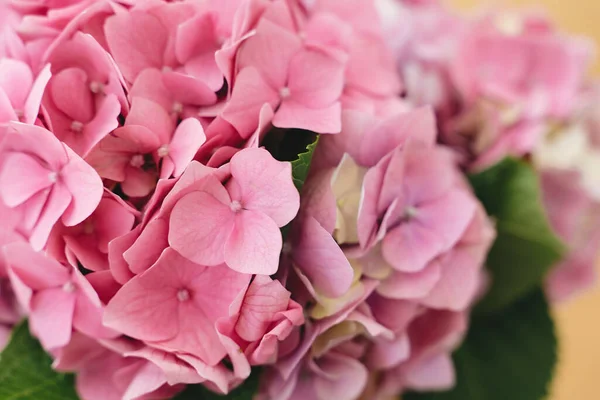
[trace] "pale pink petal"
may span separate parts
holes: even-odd
[[[40,213],[37,221],[30,234],[29,241],[34,250],[41,250],[47,242],[53,227],[61,217],[65,215],[73,201],[72,196],[64,185],[60,184],[55,184],[46,198],[43,208]]]
[[[66,226],[70,226],[78,224],[91,215],[98,205],[102,197],[103,191],[103,186],[102,181],[94,169],[77,155],[69,148],[64,146],[69,158],[68,164],[61,170],[61,183],[68,189],[72,196],[72,200],[62,217],[62,221]]]
[[[258,70],[252,67],[248,67],[240,71],[236,78],[236,83],[233,89],[231,98],[227,105],[223,111],[222,116],[225,120],[235,127],[242,137],[248,137],[258,127],[260,111],[264,104],[269,104],[274,110],[280,102],[280,94],[268,84]]]
[[[368,367],[374,369],[387,369],[395,367],[400,363],[407,360],[410,355],[410,344],[408,336],[405,334],[403,335],[399,335],[392,340],[381,338],[375,338],[374,342],[367,354],[366,362]]]
[[[245,149],[234,155],[231,161],[232,187],[230,193],[232,200],[238,200],[244,209],[259,211],[270,217],[280,227],[284,226],[294,218],[298,210],[300,201],[298,192],[293,183],[290,163],[277,161],[265,149]]]
[[[35,290],[40,290],[51,287],[58,287],[69,281],[70,273],[69,269],[50,257],[46,257],[43,253],[34,251],[27,243],[21,242],[17,242],[3,246],[3,253],[5,262],[8,268],[12,269],[22,282],[28,287]]]
[[[310,108],[320,108],[328,106],[339,100],[344,84],[344,64],[328,56],[321,52],[304,50],[300,52],[293,58],[290,66],[289,75],[288,87],[290,91],[290,98]]]
[[[348,260],[339,246],[328,232],[312,217],[306,217],[302,222],[300,234],[294,245],[292,255],[295,265],[304,273],[319,292],[328,297],[339,297],[348,291],[354,278],[354,272]]]
[[[383,241],[382,247],[382,251],[386,261],[399,271],[415,273],[422,270],[428,262],[435,258],[444,248],[444,242],[435,231],[416,222],[417,221],[408,222],[402,223],[397,227],[388,232]]]
[[[258,275],[253,281],[246,292],[240,315],[235,328],[237,334],[243,339],[249,342],[256,341],[263,337],[277,313],[287,310],[291,294],[280,283],[266,276]]]
[[[426,391],[437,390],[435,391],[447,390],[455,384],[455,375],[454,366],[452,360],[448,354],[442,354],[426,360],[411,368],[406,372],[405,379],[407,387],[415,390]]]
[[[71,337],[73,315],[75,306],[75,294],[60,288],[46,289],[34,294],[31,304],[31,313],[29,317],[31,332],[38,337],[44,348],[48,350],[58,348],[66,345],[69,341]]]
[[[341,104],[338,102],[332,103],[331,105],[319,108],[310,108],[299,103],[291,99],[283,102],[273,118],[273,125],[282,128],[296,128],[303,129],[325,134],[332,134],[341,132]]]
[[[149,67],[162,68],[168,39],[168,33],[158,18],[149,13],[141,11],[119,13],[106,20],[104,30],[109,48],[123,75],[129,82],[133,82],[138,74],[144,69]]]
[[[72,67],[64,69],[53,76],[49,85],[49,94],[56,107],[70,119],[82,123],[88,123],[93,117],[95,108],[93,94],[89,89],[87,82],[88,77],[83,69]]]
[[[368,376],[368,372],[365,366],[357,360],[344,355],[332,354],[328,354],[318,361],[319,367],[326,375],[322,377],[318,375],[315,380],[314,385],[319,400],[338,399],[351,399],[358,398],[365,388],[367,383]]]
[[[167,175],[161,170],[161,177],[166,177],[170,176],[179,177],[194,157],[199,148],[206,140],[206,136],[202,127],[199,121],[193,118],[187,118],[181,122],[175,131],[172,139],[167,149],[168,153],[167,157],[173,166],[171,172]],[[162,168],[165,168],[164,162],[168,159],[164,158]]]
[[[235,215],[231,209],[206,192],[192,192],[184,197],[175,204],[171,213],[169,225],[169,243],[171,247],[185,257],[201,265],[214,265],[222,263],[225,259],[225,247],[234,228]]]
[[[173,338],[179,332],[179,302],[177,298],[177,289],[176,277],[157,264],[155,267],[136,277],[127,282],[108,304],[105,310],[103,322],[105,326],[128,335],[142,340],[151,341],[165,340]]]
[[[47,84],[51,77],[50,65],[46,65],[39,73],[35,80],[25,103],[23,111],[24,115],[24,122],[30,124],[34,123],[38,116],[43,95]]]
[[[2,58],[0,61],[0,88],[6,93],[14,108],[21,109],[25,102],[29,91],[33,83],[33,76],[30,67],[24,62],[9,58]]]
[[[126,126],[132,125],[143,126],[152,131],[158,138],[160,144],[167,144],[170,140],[175,127],[174,121],[166,110],[159,104],[143,97],[137,97],[132,99],[132,103],[130,111],[126,119]]]
[[[382,281],[376,290],[381,295],[388,298],[397,299],[418,299],[426,296],[440,280],[441,274],[441,267],[439,262],[433,261],[421,271],[411,273],[407,273],[399,271],[394,271],[391,276]]]
[[[52,171],[42,166],[38,160],[24,153],[10,153],[4,154],[0,172],[0,195],[4,203],[10,207],[15,207],[21,204],[38,192],[53,185],[57,175]]]
[[[157,261],[164,249],[169,246],[167,239],[168,233],[168,222],[161,218],[150,221],[142,230],[136,241],[123,253],[123,257],[128,264],[130,269],[134,274],[138,274],[148,269]]]
[[[279,263],[279,258],[282,246],[282,237],[278,226],[267,216],[260,212],[249,210],[243,210],[235,214],[234,228],[224,247],[225,263],[234,270],[243,273],[271,275],[277,271]]]

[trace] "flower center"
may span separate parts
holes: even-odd
[[[180,302],[184,302],[190,299],[190,294],[188,290],[184,288],[180,289],[179,289],[177,293],[177,298]]]
[[[231,202],[230,207],[230,208],[232,211],[237,213],[238,212],[242,209],[242,206],[240,202],[236,200],[235,200]]]
[[[415,207],[409,206],[405,208],[404,213],[404,218],[406,221],[410,221],[411,220],[418,215],[418,211]]]
[[[96,94],[100,93],[104,91],[104,86],[102,83],[95,81],[91,81],[93,82],[90,82],[89,88],[92,93]]]
[[[130,164],[132,167],[139,168],[143,166],[144,164],[144,159],[143,155],[139,154],[132,156],[131,161],[130,159]]]
[[[56,172],[50,172],[48,175],[48,177],[49,181],[53,183],[57,182],[58,178],[58,173]]]
[[[78,121],[73,121],[71,124],[71,130],[74,132],[81,132],[83,129],[83,123]]]
[[[63,285],[62,290],[68,293],[72,293],[75,292],[76,288],[73,282],[68,282]]]
[[[157,153],[160,158],[166,157],[169,153],[169,148],[168,144],[164,144],[166,145],[162,145],[157,151]]]
[[[286,98],[290,97],[291,93],[290,89],[287,87],[282,87],[279,92],[280,96],[282,99],[286,99]]]
[[[172,108],[173,113],[179,114],[182,113],[183,109],[183,104],[180,102],[174,102]]]

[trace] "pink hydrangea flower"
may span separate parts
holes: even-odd
[[[75,265],[79,262],[86,269],[90,271],[101,271],[109,269],[108,254],[108,246],[111,241],[131,231],[135,223],[139,213],[129,205],[110,192],[105,191],[97,208],[88,218],[78,225],[67,227],[61,224],[57,224],[52,231],[46,251],[56,260]]]
[[[119,126],[117,119],[123,107],[128,108],[118,75],[109,56],[91,36],[78,33],[73,37],[58,44],[49,55],[48,60],[51,64],[52,77],[49,82],[43,102],[52,132],[78,154],[83,157],[103,138]]]
[[[117,336],[118,334],[104,327],[102,323],[103,306],[94,290],[86,279],[75,267],[63,265],[41,253],[33,251],[27,243],[13,243],[3,247],[4,257],[6,261],[8,272],[15,294],[21,305],[28,313],[32,333],[37,336],[44,347],[49,350],[64,346],[70,341],[73,327],[93,337],[106,338]]]
[[[95,210],[102,196],[102,182],[94,170],[67,146],[56,139],[52,133],[40,127],[12,122],[9,126],[9,130],[0,149],[2,160],[0,164],[0,200],[20,216],[17,231],[28,239],[34,249],[40,250],[45,244],[54,224],[60,219],[67,226],[73,226],[83,221]]]

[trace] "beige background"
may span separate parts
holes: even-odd
[[[583,295],[565,304],[557,306],[554,313],[556,317],[561,344],[559,353],[560,361],[550,400],[600,400],[600,392],[598,388],[600,384],[600,287]],[[517,0],[498,2],[487,2],[480,0],[447,0],[449,4],[470,10],[477,6],[488,4],[529,5],[539,5],[545,7],[553,18],[560,24],[562,28],[570,32],[592,36],[600,46],[600,0]],[[600,75],[600,63],[596,62],[595,67],[596,75]]]

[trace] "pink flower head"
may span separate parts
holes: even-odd
[[[181,175],[200,147],[204,142],[206,137],[199,121],[193,118],[187,118],[176,127],[172,118],[160,104],[142,97],[135,97],[124,127],[117,129],[99,143],[86,159],[96,169],[101,177],[120,183],[125,194],[132,197],[143,197],[151,193],[155,186],[157,179]]]
[[[597,199],[592,198],[582,185],[581,176],[577,171],[553,169],[546,169],[541,172],[541,185],[544,204],[552,227],[559,236],[568,246],[570,250],[566,257],[553,268],[546,280],[546,289],[550,298],[555,301],[565,300],[579,292],[592,286],[596,279],[595,269],[600,241],[600,230],[597,223],[600,216],[600,205]]]
[[[110,192],[106,190],[96,210],[85,220],[79,224],[71,227],[67,227],[60,225],[55,226],[51,234],[48,246],[46,250],[53,258],[75,265],[79,262],[84,268],[90,271],[101,271],[109,269],[108,254],[108,246],[110,241],[131,231],[139,213],[129,205]]]
[[[3,247],[4,256],[8,267],[8,271],[16,296],[22,307],[28,311],[32,333],[38,337],[44,347],[49,350],[64,346],[70,341],[73,328],[93,337],[103,338],[114,337],[116,333],[106,328],[102,324],[103,307],[96,293],[84,276],[74,267],[63,265],[52,259],[32,250],[30,246],[25,243],[14,243]]]
[[[205,7],[204,9],[190,2],[171,3],[159,2],[139,5],[126,12],[120,13],[109,18],[106,23],[104,29],[109,47],[125,79],[132,84],[144,69],[153,68],[161,70],[165,67],[195,79],[215,93],[223,86],[224,78],[217,65],[214,54],[221,46],[221,40],[218,34],[218,15]]]
[[[108,305],[104,321],[106,325],[129,336],[142,340],[151,345],[169,351],[185,353],[195,356],[210,365],[216,365],[226,354],[226,350],[220,342],[215,326],[216,320],[228,316],[230,305],[241,291],[245,291],[250,279],[249,275],[236,273],[225,266],[204,267],[187,260],[171,249],[166,249],[153,267],[129,281],[115,296]]]
[[[276,161],[265,149],[245,149],[233,156],[230,163],[231,177],[226,186],[216,182],[202,191],[194,191],[182,197],[172,209],[170,217],[169,242],[171,246],[186,258],[203,265],[216,265],[224,262],[231,268],[238,272],[269,275],[277,271],[282,241],[279,229],[291,221],[296,214],[299,206],[299,195],[292,182],[290,164]]]
[[[46,85],[51,75],[48,67],[44,68],[36,78],[29,66],[24,62],[8,58],[2,58],[0,61],[0,138],[6,125],[10,121],[14,121],[32,124],[37,120],[43,93]]]
[[[49,55],[48,60],[52,66],[51,70],[53,75],[48,84],[48,88],[45,94],[44,105],[49,118],[48,122],[56,136],[83,157],[103,138],[118,126],[117,118],[121,112],[122,104],[126,107],[125,96],[117,73],[108,54],[104,50],[91,36],[78,33],[72,39],[66,40],[57,45]]]
[[[169,385],[169,376],[160,368],[168,366],[174,370],[179,369],[180,376],[189,375],[194,375],[192,368],[182,363],[178,363],[166,354],[162,354],[162,361],[160,352],[152,353],[145,351],[139,343],[129,342],[125,339],[105,340],[101,342],[79,333],[74,333],[70,341],[65,347],[53,352],[55,357],[53,368],[61,372],[67,372],[76,373],[76,388],[79,396],[84,400],[108,400],[135,399],[149,400],[159,398],[171,398],[184,388],[182,384]],[[197,380],[202,380],[197,376]],[[157,363],[152,362],[156,359]]]
[[[34,249],[40,250],[45,244],[54,225],[60,218],[65,226],[73,226],[83,221],[95,210],[102,196],[102,182],[93,169],[67,146],[56,139],[52,133],[40,127],[12,122],[9,126],[9,131],[0,150],[2,161],[0,165],[0,199],[19,216],[18,232],[28,239]]]
[[[223,111],[223,118],[232,124],[244,138],[257,128],[259,112],[265,103],[274,110],[273,125],[282,128],[297,128],[310,130],[320,133],[337,133],[341,130],[340,119],[341,107],[340,98],[344,84],[343,79],[346,60],[327,51],[330,47],[339,52],[340,45],[336,43],[321,48],[311,44],[311,37],[316,33],[310,31],[320,27],[309,24],[303,34],[296,31],[290,13],[282,1],[274,2],[257,26],[256,33],[242,43],[237,51],[236,58],[236,70],[231,98]],[[336,22],[335,29],[339,29],[340,22]],[[306,37],[304,44],[302,37]]]
[[[543,133],[548,120],[566,120],[573,111],[576,104],[576,97],[583,83],[591,52],[589,43],[580,39],[560,35],[546,22],[535,16],[492,13],[476,21],[461,35],[452,61],[450,65],[453,82],[464,103],[462,111],[456,118],[448,122],[444,138],[449,143],[463,149],[469,162],[474,161],[473,168],[483,168],[496,162],[507,154],[520,156],[531,151]]]

